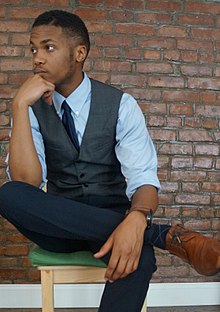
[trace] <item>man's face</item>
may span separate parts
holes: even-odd
[[[45,79],[55,84],[57,90],[62,89],[69,86],[74,81],[74,77],[81,70],[80,66],[76,66],[76,53],[77,47],[70,43],[71,39],[63,32],[62,28],[50,25],[41,25],[33,28],[31,33],[30,44],[31,51],[33,58],[33,70],[35,74],[39,74],[41,76]]]

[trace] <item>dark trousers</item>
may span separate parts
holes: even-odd
[[[0,214],[15,226],[22,234],[41,247],[49,251],[62,252],[72,252],[78,250],[90,250],[94,253],[97,252],[113,231],[124,219],[125,212],[129,207],[129,202],[121,198],[88,196],[84,198],[77,198],[74,200],[64,198],[60,196],[50,195],[31,185],[21,182],[13,182],[5,183],[0,189]],[[149,285],[152,274],[156,269],[154,253],[151,241],[152,230],[145,230],[144,243],[139,263],[138,269],[124,278],[118,280],[112,283],[106,283],[99,310],[101,312],[139,312],[143,304]],[[108,263],[110,253],[103,258],[104,263]]]

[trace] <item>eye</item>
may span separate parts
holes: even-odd
[[[30,50],[32,54],[36,54],[37,50],[36,48],[32,47],[31,46]]]
[[[55,50],[53,49],[55,49],[53,45],[47,45],[46,47],[47,51],[51,52]]]

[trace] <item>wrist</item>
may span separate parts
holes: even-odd
[[[152,225],[153,221],[153,211],[152,209],[146,210],[146,208],[144,209],[140,207],[139,208],[135,207],[131,207],[131,209],[126,211],[126,216],[130,214],[131,213],[136,212],[140,214],[144,217],[147,224],[147,229],[150,229]]]

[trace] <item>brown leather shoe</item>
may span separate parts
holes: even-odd
[[[218,240],[208,237],[202,235],[198,233],[187,230],[183,227],[179,225],[171,227],[166,237],[166,248],[170,253],[175,255],[179,257],[183,260],[188,263],[199,273],[206,276],[213,275],[217,274],[220,270],[220,243]]]

